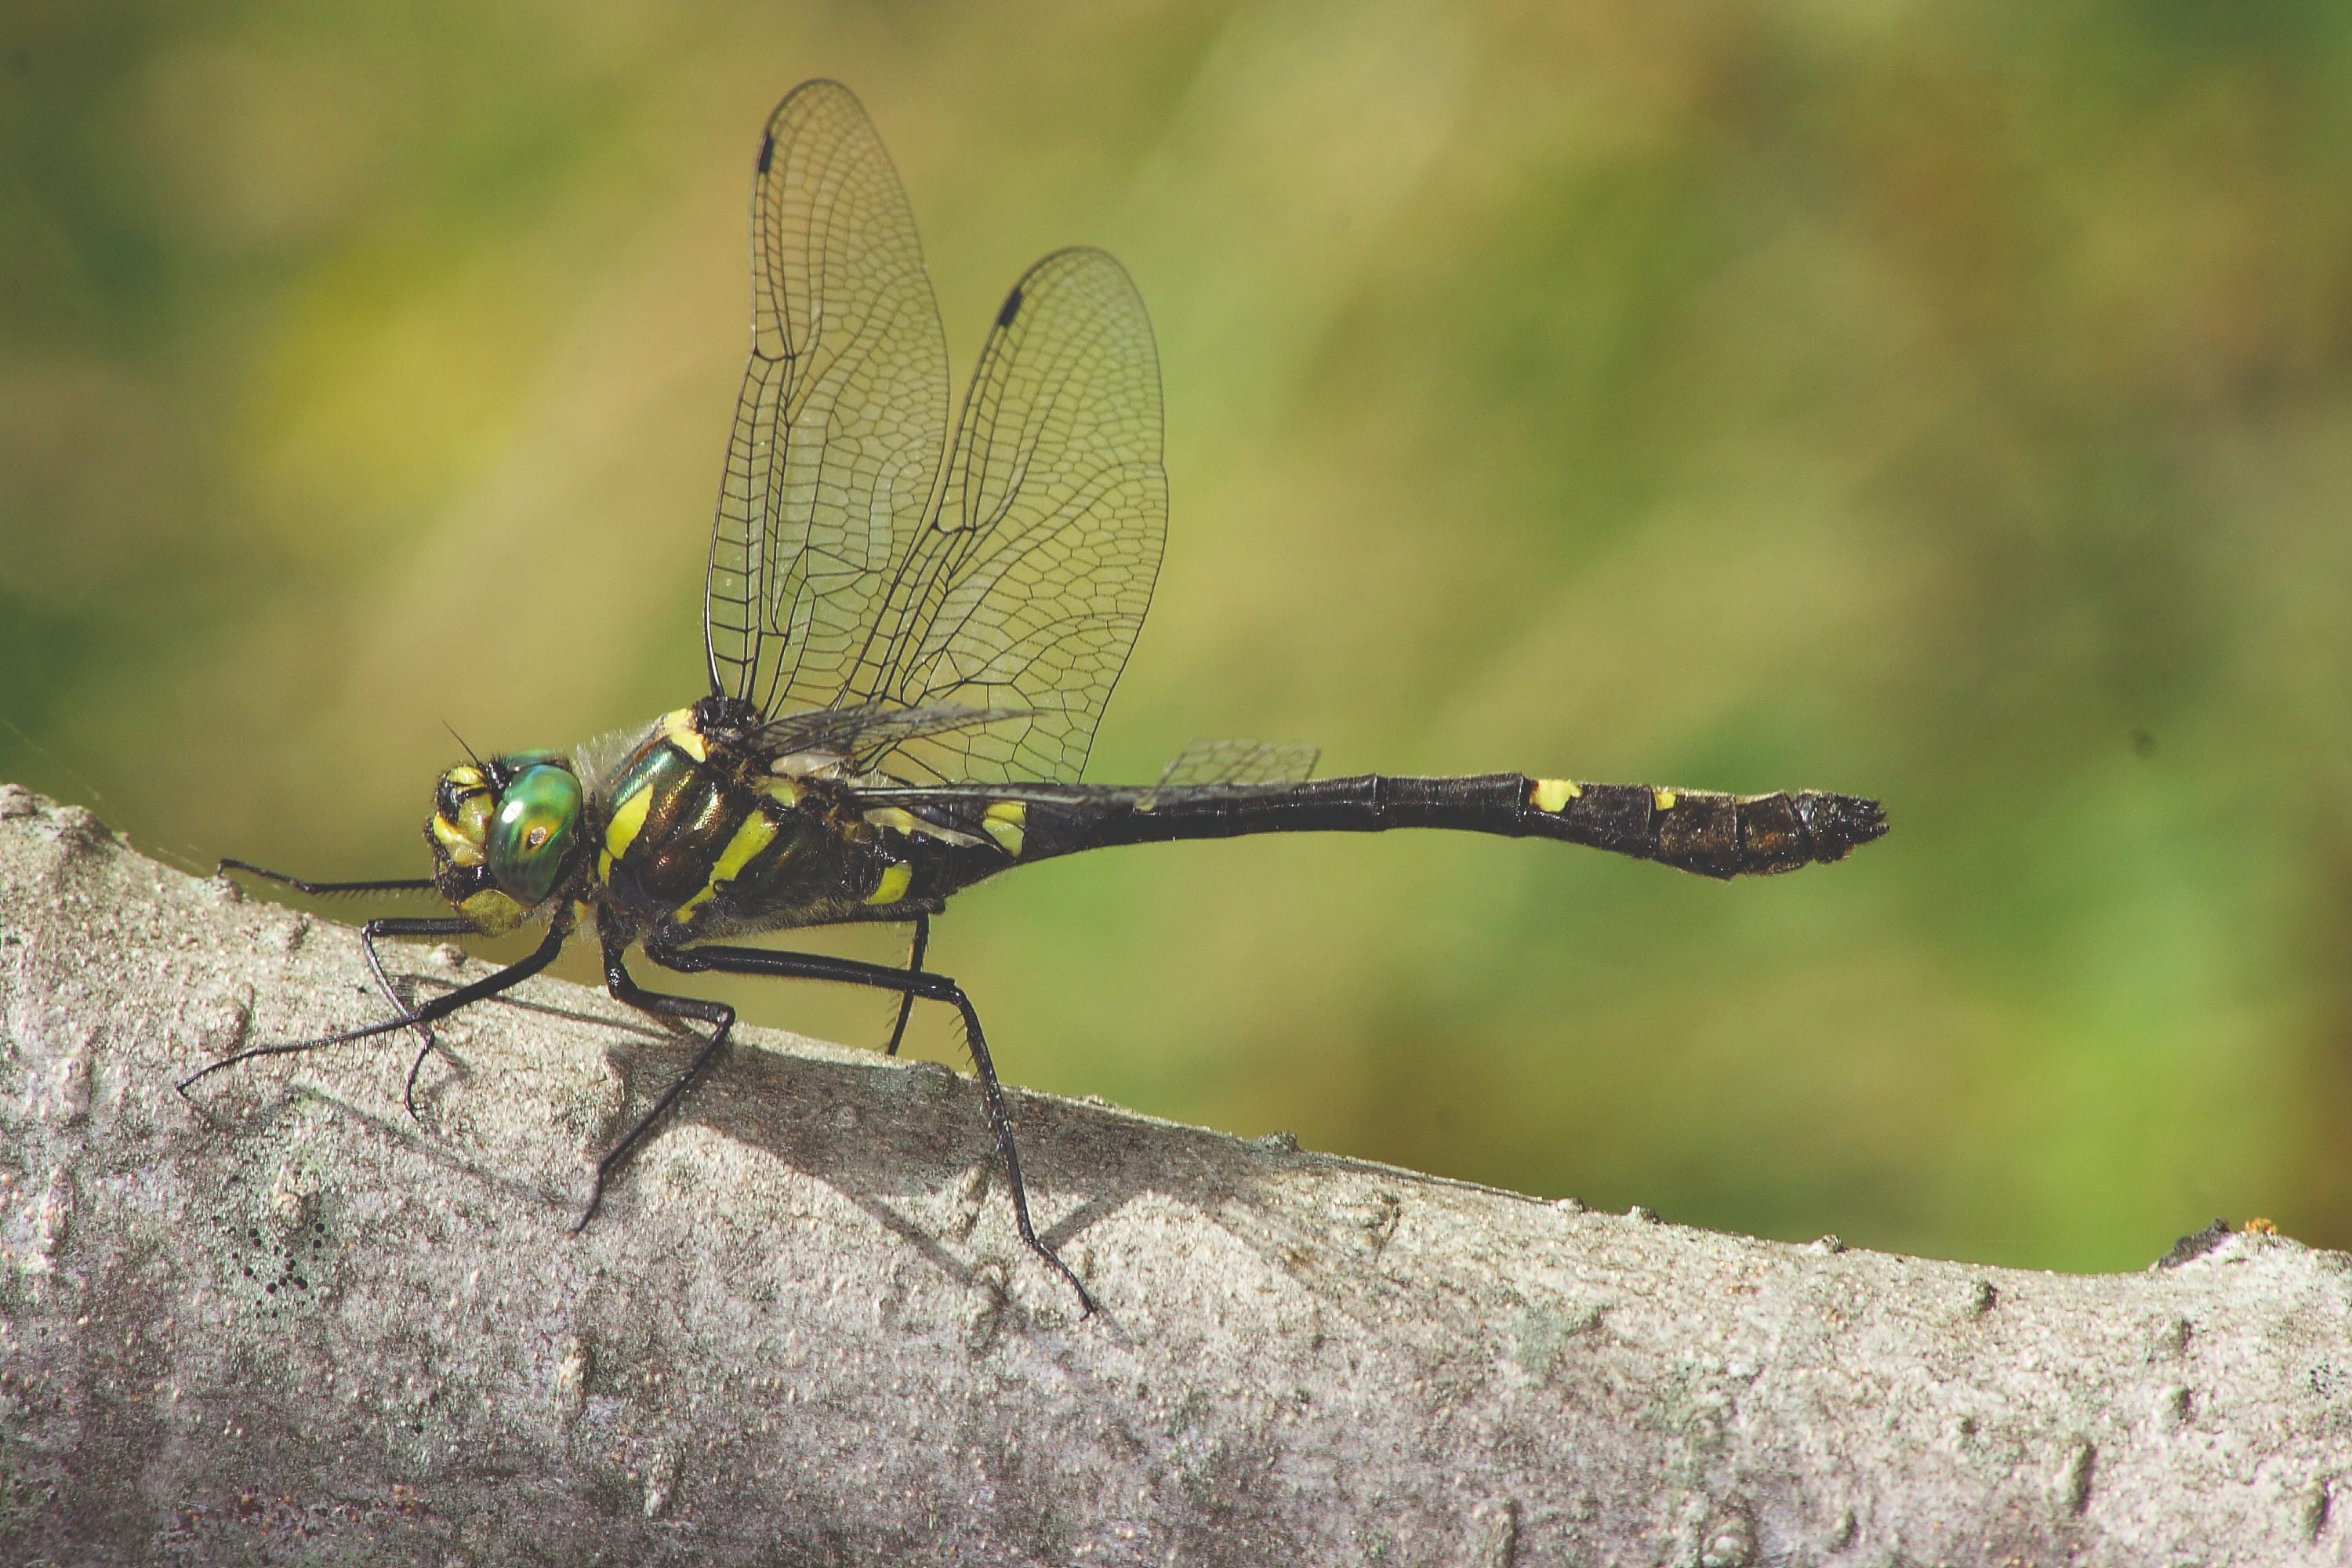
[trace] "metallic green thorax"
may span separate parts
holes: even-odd
[[[733,730],[699,705],[664,716],[635,740],[594,787],[594,806],[602,835],[593,857],[592,896],[634,928],[683,941],[728,933],[853,921],[903,920],[940,908],[948,891],[1013,861],[992,844],[984,865],[950,852],[959,847],[909,819],[904,827],[870,821],[847,781],[823,776],[822,759],[779,759],[761,747],[754,732]]]

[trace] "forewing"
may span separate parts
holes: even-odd
[[[706,642],[713,693],[747,699],[764,713],[837,703],[888,597],[894,570],[920,530],[945,444],[950,397],[944,338],[910,212],[896,172],[856,98],[837,83],[815,80],[794,89],[772,114],[759,153],[751,200],[754,342],[731,434],[707,577]]]
[[[1308,742],[1268,743],[1240,740],[1198,741],[1170,763],[1158,782],[1160,786],[1210,784],[1249,784],[1300,783],[1307,779],[1319,757],[1319,747]]]
[[[1150,325],[1134,285],[1116,259],[1096,249],[1057,251],[1034,266],[1005,300],[978,364],[935,511],[903,564],[852,689],[861,699],[904,709],[954,707],[1003,717],[978,725],[908,737],[884,765],[895,774],[952,781],[1075,781],[1080,774],[1100,716],[1143,622],[1162,552],[1167,507],[1159,367]]]

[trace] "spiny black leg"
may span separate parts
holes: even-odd
[[[1065,1278],[1080,1299],[1085,1313],[1095,1311],[1096,1302],[1073,1270],[1036,1236],[1032,1225],[1016,1148],[1004,1100],[975,1009],[961,987],[949,981],[950,999],[961,1013],[984,1102],[1006,1172],[1018,1232],[1024,1242]]]
[[[394,986],[382,963],[375,942],[378,937],[451,936],[481,934],[472,921],[458,917],[416,919],[383,918],[370,921],[360,929],[363,952],[380,990],[398,1013],[413,1024],[421,1044],[405,1079],[403,1101],[413,1121],[418,1120],[414,1096],[415,1085],[423,1066],[438,1044],[430,1023],[417,1017],[406,998]]]
[[[915,920],[915,928],[907,969],[910,973],[921,972],[928,945],[929,927],[929,913],[919,913]],[[898,1051],[908,1023],[915,994],[911,990],[901,994],[895,1026],[885,1052],[886,1056],[895,1056]]]
[[[429,1024],[415,1018],[406,1000],[391,984],[373,942],[378,936],[478,935],[478,929],[468,920],[447,918],[436,920],[383,919],[370,921],[362,928],[361,937],[366,960],[380,990],[396,1011],[408,1017],[416,1029],[421,1046],[404,1082],[404,1105],[415,1121],[415,1088],[423,1065],[438,1044]],[[404,879],[315,882],[237,859],[225,858],[216,862],[216,876],[240,870],[311,896],[331,896],[366,892],[430,891],[436,887],[430,879]]]
[[[646,1140],[651,1131],[703,1073],[726,1041],[735,1018],[735,1010],[724,1004],[652,992],[639,985],[627,972],[623,958],[627,941],[610,929],[600,927],[606,984],[611,994],[624,1003],[657,1015],[699,1020],[714,1026],[688,1068],[598,1163],[586,1205],[572,1228],[575,1233],[583,1228],[597,1210],[611,1173]]]
[[[1091,1313],[1097,1305],[1077,1276],[1034,1231],[1006,1105],[975,1009],[961,986],[948,977],[918,970],[910,971],[826,955],[732,947],[668,947],[648,941],[644,947],[647,956],[659,965],[687,973],[716,972],[771,977],[826,980],[901,992],[956,1006],[962,1019],[985,1106],[1007,1177],[1018,1232],[1024,1244],[1063,1277],[1078,1295],[1085,1311]]]
[[[404,1009],[401,1016],[367,1026],[302,1040],[253,1047],[217,1060],[180,1080],[176,1086],[183,1098],[194,1084],[213,1074],[246,1061],[265,1057],[299,1052],[382,1035],[431,1022],[509,988],[546,968],[560,952],[569,931],[568,924],[559,921],[535,952],[504,969],[436,997],[415,1009]]]
[[[243,871],[314,897],[379,891],[431,891],[436,886],[430,879],[404,879],[322,882],[313,882],[235,858],[221,858],[216,864],[216,875],[235,870]]]

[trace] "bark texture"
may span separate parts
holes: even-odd
[[[1013,1098],[1041,1224],[1105,1304],[1093,1319],[1014,1242],[974,1087],[947,1070],[772,1035],[748,1037],[574,1236],[584,1162],[684,1058],[685,1043],[590,991],[543,981],[454,1020],[414,1124],[399,1102],[409,1044],[385,1039],[245,1068],[200,1088],[215,1128],[174,1095],[173,1079],[236,1047],[379,1016],[353,933],[141,858],[84,812],[0,788],[0,1563],[1370,1563],[1433,1564],[2352,1563],[2352,1259],[2269,1236],[2215,1232],[2147,1273],[2071,1278],[1763,1242],[1558,1205],[1025,1094]],[[483,971],[450,952],[400,948],[393,965],[425,988]]]

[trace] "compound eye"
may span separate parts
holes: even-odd
[[[523,767],[505,787],[489,825],[487,847],[491,874],[502,890],[521,903],[533,907],[550,896],[569,861],[583,808],[583,793],[578,780],[568,769],[551,763]]]

